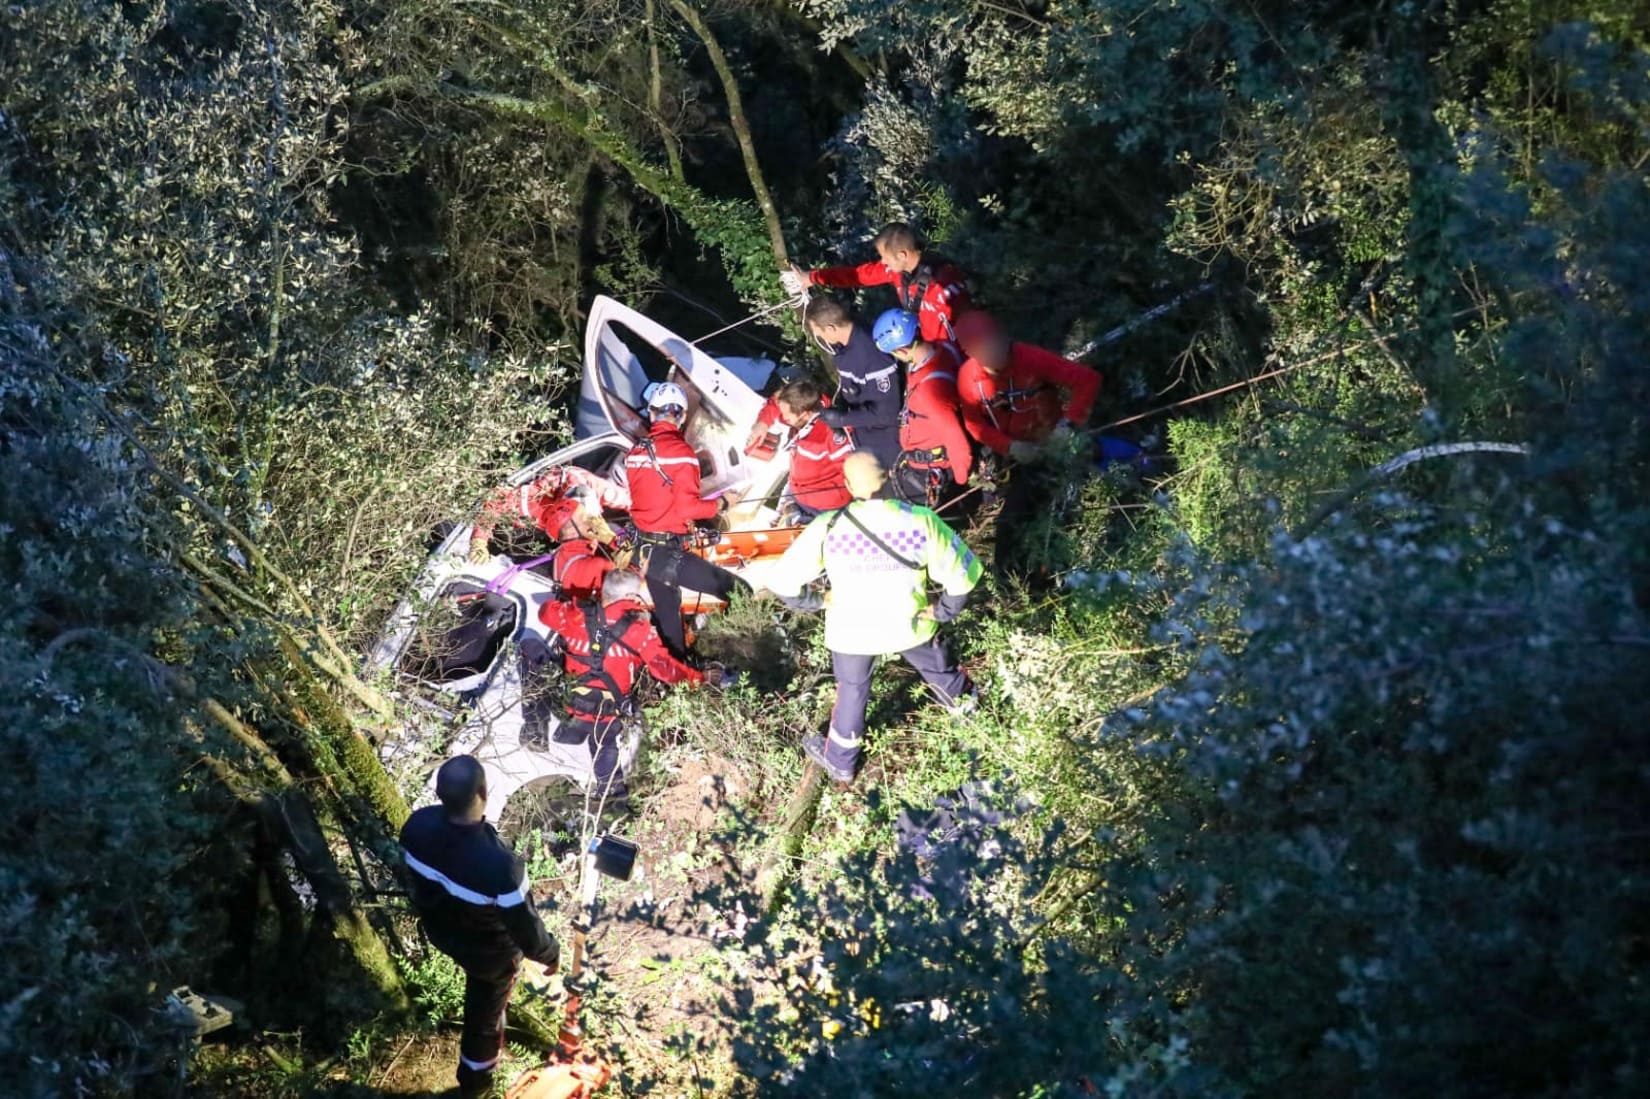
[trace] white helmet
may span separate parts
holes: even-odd
[[[651,384],[643,392],[649,411],[654,415],[673,410],[678,413],[685,412],[688,405],[687,395],[679,385],[669,382]]]

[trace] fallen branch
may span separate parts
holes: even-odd
[[[763,914],[771,914],[776,910],[783,896],[783,890],[814,821],[825,783],[823,771],[819,765],[810,761],[805,768],[800,784],[787,805],[781,831],[758,871],[757,884]]]

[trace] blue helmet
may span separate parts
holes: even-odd
[[[888,353],[908,347],[917,340],[919,331],[918,318],[912,313],[898,309],[891,309],[878,316],[873,328],[873,339],[879,349]]]

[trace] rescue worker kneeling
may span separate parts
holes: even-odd
[[[982,573],[981,564],[957,534],[931,509],[874,497],[885,487],[886,474],[873,454],[855,451],[844,464],[853,503],[814,519],[773,569],[766,586],[795,609],[815,609],[801,594],[822,573],[830,580],[830,593],[825,599],[825,641],[832,654],[837,693],[827,737],[805,736],[803,751],[838,782],[852,781],[864,733],[874,658],[897,653],[916,669],[944,705],[956,709],[973,697],[973,686],[936,637],[939,625],[959,615]],[[929,580],[940,585],[945,594],[931,604],[926,590]]]
[[[550,655],[560,657],[573,685],[567,708],[567,717],[553,735],[561,743],[588,742],[592,751],[593,793],[611,809],[621,809],[629,791],[619,763],[621,742],[627,724],[640,721],[635,698],[636,676],[643,667],[662,683],[699,685],[705,675],[672,656],[650,621],[647,609],[639,599],[642,581],[632,570],[609,571],[602,582],[600,603],[563,600],[548,602],[539,611],[540,622],[551,632]]]
[[[553,974],[559,966],[559,947],[535,910],[525,866],[484,818],[488,790],[482,765],[471,755],[457,755],[437,771],[436,791],[440,804],[412,812],[400,833],[409,897],[432,945],[455,960],[466,976],[457,1080],[461,1096],[488,1095],[503,1048],[504,1014],[525,957]]]
[[[631,518],[638,532],[637,560],[646,579],[659,632],[676,657],[686,656],[686,635],[681,613],[681,592],[683,587],[727,600],[736,589],[749,587],[736,575],[686,551],[699,520],[715,519],[727,511],[728,498],[704,499],[700,497],[701,475],[699,459],[683,435],[688,399],[680,386],[669,382],[650,385],[647,400],[652,423],[648,435],[627,453],[625,465],[631,498]]]

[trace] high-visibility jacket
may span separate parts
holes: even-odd
[[[896,271],[879,260],[860,265],[822,268],[807,272],[810,285],[844,288],[860,288],[878,285],[894,286],[901,308],[917,315],[921,337],[928,342],[950,342],[953,338],[952,328],[955,317],[971,307],[969,288],[965,277],[956,265],[925,251],[912,272]]]
[[[963,421],[971,436],[998,454],[1007,454],[1012,441],[1042,441],[1061,419],[1076,426],[1085,423],[1102,382],[1099,372],[1034,345],[1016,342],[1010,345],[1008,366],[995,376],[971,357],[960,368],[958,387]]]
[[[558,943],[547,931],[534,906],[524,864],[485,821],[461,822],[451,820],[441,805],[419,808],[408,817],[399,835],[411,901],[433,946],[468,966],[500,965],[522,956],[552,967],[559,959]]]
[[[643,532],[684,534],[693,529],[695,520],[714,518],[718,513],[717,501],[700,498],[701,473],[699,459],[684,437],[680,428],[666,419],[652,424],[648,435],[628,452],[624,463],[631,500],[630,515],[636,527]]]
[[[843,472],[843,461],[856,448],[853,436],[846,430],[834,429],[813,417],[800,429],[785,428],[789,436],[780,448],[791,451],[788,492],[797,503],[814,511],[823,511],[841,507],[851,499]],[[769,426],[782,425],[776,399],[770,398],[758,416],[759,422]]]
[[[891,500],[857,500],[845,508],[816,517],[781,558],[765,581],[767,587],[783,597],[794,597],[822,573],[829,578],[830,590],[825,613],[825,643],[832,652],[872,656],[901,652],[931,640],[938,627],[932,619],[918,614],[928,606],[927,585],[931,580],[953,596],[964,596],[978,584],[983,567],[958,534],[931,509]]]
[[[584,488],[599,501],[601,507],[622,510],[631,507],[630,495],[624,488],[598,475],[576,466],[550,468],[529,484],[500,488],[488,499],[474,525],[471,540],[489,540],[499,522],[519,526],[534,525],[553,538],[572,513],[573,503],[568,494],[573,488]]]
[[[947,344],[936,344],[928,358],[909,367],[906,390],[906,407],[901,417],[900,444],[908,462],[918,468],[942,468],[948,470],[957,485],[966,485],[972,469],[972,445],[962,422],[956,384],[958,360]]]
[[[616,566],[612,559],[607,556],[598,542],[588,539],[569,539],[558,546],[551,565],[552,576],[559,584],[565,596],[575,600],[598,599],[605,576]]]
[[[890,468],[899,454],[898,429],[905,394],[902,367],[893,357],[877,348],[869,331],[856,322],[846,344],[832,348],[834,365],[839,377],[839,390],[832,404],[841,412],[840,423],[853,430],[856,447],[870,451]]]
[[[544,604],[539,611],[540,622],[559,639],[564,668],[573,679],[576,692],[590,692],[618,702],[629,698],[634,689],[637,675],[644,668],[661,682],[696,685],[703,681],[703,674],[672,655],[653,626],[648,609],[635,599],[624,599],[599,607],[563,599]],[[598,629],[608,636],[592,639],[589,614],[597,615]],[[600,661],[592,659],[593,640],[602,651]]]

